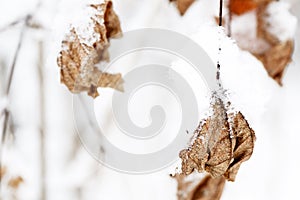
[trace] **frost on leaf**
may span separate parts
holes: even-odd
[[[228,121],[228,117],[224,105],[223,101],[219,98],[217,98],[213,107],[213,111],[214,113],[210,121],[209,125],[208,134],[211,135],[207,138],[208,140],[208,148],[209,158],[205,166],[205,170],[213,176],[211,177],[218,177],[224,174],[230,163],[232,151],[232,146],[230,136],[230,130]]]
[[[240,112],[231,116],[232,115],[227,116],[227,110],[224,105],[223,100],[215,96],[215,101],[213,105],[213,114],[200,125],[195,132],[195,138],[192,142],[191,146],[187,149],[182,150],[179,155],[182,161],[181,171],[183,175],[188,175],[195,171],[202,172],[206,171],[208,173],[214,178],[223,176],[230,181],[234,181],[241,163],[249,159],[253,152],[255,137],[254,132],[250,127],[243,115]]]
[[[273,0],[246,0],[245,3],[240,3],[244,0],[230,0],[228,7],[233,15],[231,22],[231,32],[232,30],[231,36],[236,40],[238,45],[243,49],[252,53],[257,59],[261,61],[269,75],[271,77],[280,85],[282,85],[282,80],[285,69],[291,61],[294,48],[294,41],[295,29],[297,24],[297,20],[289,11],[289,4],[285,2],[280,2]],[[249,23],[254,24],[254,26],[250,25],[245,27],[245,23]],[[256,11],[251,13],[245,13],[252,10]],[[248,22],[244,20],[248,18]]]
[[[224,177],[212,178],[210,175],[206,175],[205,177],[201,179],[197,178],[194,180],[189,180],[189,177],[185,177],[181,175],[177,175],[176,178],[178,186],[178,193],[177,191],[178,200],[219,200],[221,197],[224,187],[226,179]]]
[[[174,2],[176,4],[177,8],[182,16],[183,15],[185,14],[185,13],[188,9],[195,1],[196,0],[169,0],[170,2]]]
[[[73,27],[62,42],[62,49],[58,57],[57,63],[60,68],[61,80],[72,93],[78,93],[86,91],[94,98],[98,96],[97,87],[110,87],[118,90],[122,90],[122,84],[123,82],[121,74],[113,74],[105,73],[98,69],[95,65],[102,61],[108,61],[109,59],[108,50],[110,38],[114,38],[119,36],[122,34],[118,17],[113,10],[111,1],[105,1],[105,3],[97,5],[90,5],[89,9],[93,10],[93,14],[89,19],[88,23],[78,27]]]

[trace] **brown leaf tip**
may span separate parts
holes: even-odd
[[[187,177],[183,175],[176,175],[177,185],[177,194],[178,200],[219,200],[221,197],[225,183],[226,179],[223,177],[214,178],[207,174],[204,178],[195,176],[195,174],[193,174]]]
[[[196,0],[170,0],[168,1],[173,2],[175,3],[178,10],[181,16],[183,16],[189,8],[195,1]]]

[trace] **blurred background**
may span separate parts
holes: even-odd
[[[0,105],[0,130],[7,129],[5,136],[1,135],[1,184],[0,199],[40,200],[53,199],[57,200],[116,199],[130,200],[141,199],[149,200],[158,199],[176,199],[176,181],[168,176],[174,171],[175,165],[151,174],[133,175],[117,172],[98,163],[82,146],[76,131],[84,131],[85,126],[75,127],[72,105],[72,94],[60,83],[59,70],[56,61],[63,35],[76,14],[82,7],[83,3],[91,3],[78,0],[0,0]],[[249,58],[236,62],[224,61],[224,82],[233,92],[239,108],[243,111],[256,133],[257,140],[252,158],[241,166],[236,182],[226,184],[221,200],[248,199],[297,199],[300,162],[299,154],[300,150],[299,122],[300,108],[300,41],[299,34],[300,2],[296,0],[284,0],[291,5],[291,13],[298,18],[293,60],[286,70],[281,87],[267,75],[260,63],[251,68],[247,62],[256,63],[253,56],[246,54]],[[184,17],[180,17],[175,7],[166,0],[113,0],[115,9],[119,17],[123,31],[149,27],[170,29],[195,39],[208,53],[216,63],[214,52],[218,46],[218,38],[213,29],[214,19],[218,12],[218,1],[198,0],[193,4]],[[102,105],[106,95],[113,93],[111,89],[99,89],[100,97],[94,102]],[[198,106],[201,113],[208,107],[206,92],[199,92],[204,103]],[[25,27],[23,21],[30,13],[31,17]],[[10,87],[10,73],[13,65],[14,69]],[[228,56],[231,50],[228,46]],[[124,141],[119,139],[119,144]]]

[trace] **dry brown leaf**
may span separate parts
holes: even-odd
[[[212,117],[211,123],[208,131],[210,135],[208,142],[208,148],[209,158],[205,166],[205,170],[210,173],[212,177],[218,177],[224,174],[230,164],[232,152],[232,144],[230,136],[230,130],[228,121],[228,117],[224,105],[223,101],[219,98],[217,98],[215,104],[213,105],[213,109],[214,113]]]
[[[235,181],[236,175],[242,163],[243,162],[247,161],[251,156],[253,152],[255,139],[255,133],[250,127],[247,121],[241,112],[239,112],[234,116],[232,124],[233,136],[233,143],[234,147],[233,154],[233,161],[230,165],[227,171],[224,175],[225,178],[230,181]]]
[[[94,98],[98,96],[97,87],[109,87],[121,90],[123,81],[120,74],[112,74],[104,73],[95,66],[95,65],[101,61],[109,61],[109,56],[107,50],[110,44],[108,39],[120,36],[122,32],[121,33],[120,23],[118,17],[113,10],[112,6],[112,2],[108,0],[105,3],[97,5],[90,5],[96,15],[90,17],[91,23],[86,26],[93,26],[86,29],[92,29],[92,35],[79,34],[74,26],[70,32],[62,43],[62,50],[59,55],[57,62],[60,68],[61,82],[65,84],[72,93],[77,93],[85,91]],[[93,40],[93,44],[89,42]]]
[[[270,2],[266,2],[259,7],[257,11],[257,37],[264,39],[270,46],[267,50],[260,54],[254,54],[263,64],[269,75],[271,77],[280,85],[282,85],[282,80],[283,74],[285,69],[291,61],[292,56],[294,49],[294,41],[290,40],[283,42],[280,41],[277,36],[272,34],[268,31],[271,24],[265,20],[268,15],[266,10]]]
[[[208,119],[206,121],[203,126],[200,126],[195,132],[197,135],[192,145],[189,149],[184,150],[180,152],[180,157],[182,160],[182,172],[186,175],[192,173],[195,169],[199,172],[203,172],[204,170],[211,174],[212,177],[218,177],[223,175],[226,171],[230,164],[232,156],[232,143],[230,137],[230,132],[227,114],[223,102],[220,98],[217,98],[213,106],[213,115]]]
[[[20,184],[24,182],[23,178],[20,176],[16,176],[18,177],[15,177],[9,180],[8,185],[10,187],[14,189],[17,189],[20,185]]]
[[[183,174],[177,174],[172,178],[176,178],[177,184],[177,196],[178,200],[191,200],[193,195],[193,191],[197,185],[198,185],[201,180],[201,179],[197,177],[192,179],[190,178],[191,174],[190,176],[186,176]]]
[[[210,175],[206,175],[201,181],[199,185],[194,189],[193,194],[191,200],[218,200],[220,199],[223,192],[224,186],[226,181],[227,180],[223,177],[212,178]]]
[[[290,62],[291,62],[292,58],[291,59],[294,49],[294,42],[290,40],[284,43],[279,43],[273,46],[265,52],[263,54],[255,55],[263,64],[267,71],[270,76],[275,80],[276,80],[279,85],[282,85],[282,79],[284,72],[285,69]]]
[[[226,109],[223,102],[219,97],[215,97],[215,102],[213,105],[213,115],[206,120],[199,126],[195,132],[195,137],[190,147],[181,151],[179,155],[182,161],[181,166],[181,175],[188,175],[195,171],[202,172],[206,171],[214,178],[223,176],[230,181],[234,181],[237,173],[242,162],[247,161],[251,156],[253,151],[255,138],[255,134],[244,117],[241,112],[234,114],[227,115],[227,106]],[[228,106],[231,104],[228,101]]]
[[[256,36],[255,41],[252,39],[247,42],[250,44],[247,44],[246,40],[237,33],[233,38],[237,40],[237,44],[242,48],[249,51],[261,61],[269,75],[272,78],[280,85],[282,85],[282,80],[285,69],[291,61],[292,56],[294,48],[294,41],[291,39],[287,41],[280,41],[278,36],[273,34],[269,31],[271,27],[276,27],[276,24],[270,24],[268,18],[273,17],[267,11],[269,4],[276,0],[230,0],[229,4],[229,8],[234,14],[239,15],[243,14],[251,8],[256,10],[257,27],[256,28]],[[252,2],[254,6],[247,6],[247,2]],[[253,45],[253,41],[255,44],[257,45]]]
[[[221,197],[224,187],[226,181],[227,180],[223,177],[212,178],[210,175],[207,175],[203,178],[195,178],[194,180],[190,180],[190,177],[186,177],[183,175],[176,175],[177,184],[178,190],[177,194],[178,200],[219,200]]]
[[[177,8],[182,16],[183,15],[184,15],[188,9],[195,1],[196,0],[169,0],[170,2],[174,2],[176,4]]]
[[[200,131],[194,142],[190,148],[182,150],[179,155],[182,161],[182,172],[186,175],[187,175],[191,174],[194,170],[195,169],[199,172],[203,172],[205,169],[205,163],[207,162],[209,154],[207,152],[207,141],[205,138],[209,128],[209,122],[205,122],[203,126],[199,128],[201,130]]]

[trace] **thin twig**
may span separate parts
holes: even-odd
[[[19,39],[16,51],[15,52],[12,64],[10,68],[9,76],[7,86],[5,93],[6,96],[9,96],[10,91],[14,73],[16,64],[18,59],[19,53],[23,42],[24,34],[24,33],[26,29],[26,24],[25,22],[21,30]],[[10,115],[10,113],[6,108],[4,111],[4,119],[2,131],[1,135],[1,139],[0,158],[0,168],[4,167],[3,166],[2,159],[3,147],[5,142],[6,134],[8,126],[9,119]],[[29,17],[26,17],[26,21],[28,18]]]
[[[16,51],[15,52],[12,64],[10,70],[7,86],[5,93],[6,96],[9,96],[10,91],[14,73],[16,64],[18,59],[19,53],[22,45],[24,34],[26,27],[26,26],[24,23],[22,30],[21,29],[19,40]],[[4,143],[7,127],[8,119],[10,114],[6,108],[4,116],[4,123],[2,131],[1,140],[2,144]]]
[[[221,46],[221,37],[219,34],[219,47],[218,51],[219,57],[217,63],[217,69],[216,78],[218,86],[221,88],[222,86],[220,79],[220,68],[221,68],[220,64],[220,60]],[[223,0],[220,0],[219,11],[219,26],[221,29],[222,25],[222,18],[223,4]]]
[[[219,25],[221,28],[222,24],[222,16],[223,4],[223,0],[220,0],[219,14]]]
[[[40,92],[40,126],[39,128],[40,132],[40,153],[41,177],[41,186],[40,184],[41,190],[41,200],[46,200],[46,183],[45,185],[46,177],[46,159],[45,132],[45,97],[44,76],[44,69],[43,71],[44,63],[44,49],[43,51],[44,46],[42,41],[38,41],[38,49],[39,53],[38,60],[38,65],[37,63],[38,69],[39,89],[40,89],[39,94]]]

